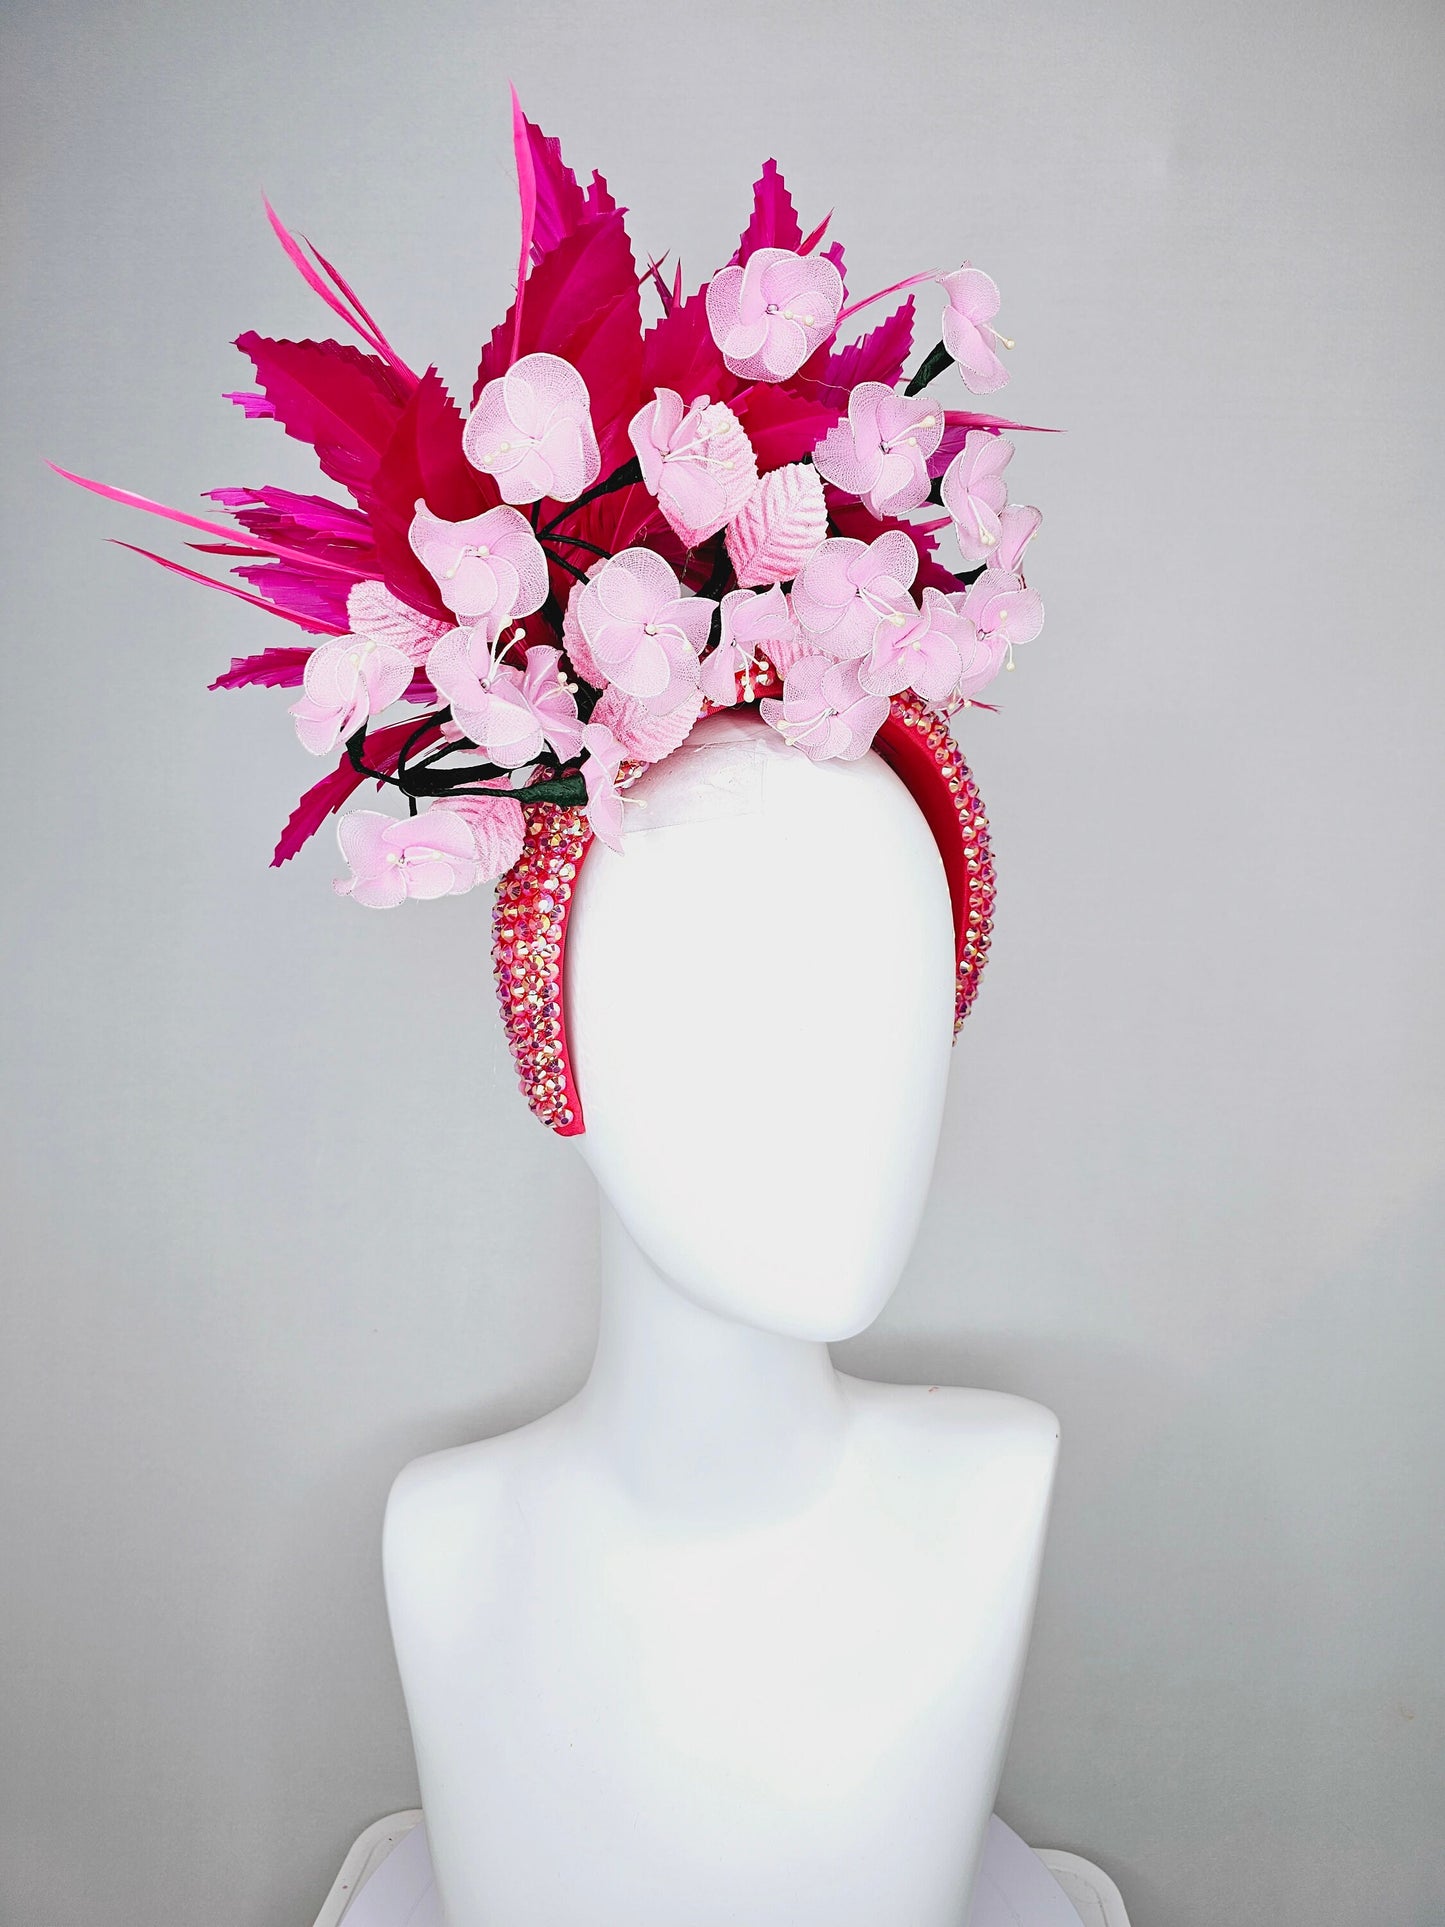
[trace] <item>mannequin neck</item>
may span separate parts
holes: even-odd
[[[633,1501],[672,1520],[682,1515],[701,1525],[756,1523],[798,1509],[814,1498],[835,1468],[843,1446],[847,1412],[826,1344],[765,1331],[698,1306],[664,1278],[641,1251],[605,1197],[601,1205],[601,1305],[597,1353],[579,1405],[616,1477]]]

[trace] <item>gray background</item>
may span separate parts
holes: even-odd
[[[106,534],[167,547],[164,531],[49,478],[40,454],[182,505],[223,481],[312,483],[306,452],[216,399],[247,380],[234,334],[329,332],[263,225],[261,187],[344,268],[402,349],[465,386],[516,261],[505,83],[633,208],[635,235],[702,274],[731,249],[761,157],[777,153],[807,219],[835,204],[856,291],[969,254],[1000,279],[1017,348],[1004,409],[1070,432],[1022,444],[1014,491],[1047,511],[1033,573],[1050,606],[1046,633],[966,740],[996,821],[1005,894],[989,982],[959,1052],[930,1217],[896,1302],[841,1358],[864,1375],[998,1385],[1060,1412],[1066,1448],[1038,1628],[1000,1810],[1031,1839],[1092,1854],[1118,1877],[1140,1927],[1425,1927],[1445,1916],[1441,1858],[1440,747],[1442,160],[1445,22],[1437,8],[999,5],[212,5],[11,6],[5,59],[4,948],[3,1778],[0,1916],[15,1927],[305,1927],[352,1835],[416,1793],[378,1582],[378,1525],[389,1478],[411,1455],[533,1416],[577,1385],[591,1345],[593,1201],[579,1161],[521,1110],[491,1005],[482,897],[371,918],[332,900],[329,836],[280,874],[266,868],[274,833],[315,768],[294,744],[279,693],[206,694],[230,656],[287,639],[281,627],[104,545]]]

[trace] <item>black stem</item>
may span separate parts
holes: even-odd
[[[910,397],[920,392],[933,380],[953,363],[954,359],[941,341],[929,353],[904,390],[905,395]]]
[[[542,538],[548,542],[582,549],[602,558],[610,559],[612,552],[591,542],[567,533],[560,533]]]
[[[605,478],[584,492],[539,530],[540,535],[550,534],[559,524],[598,497],[642,480],[640,461],[634,456]]]
[[[553,553],[547,558],[561,567],[579,581],[586,582],[588,578],[586,571],[559,555]]]

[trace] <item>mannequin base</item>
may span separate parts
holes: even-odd
[[[967,1927],[1130,1927],[1119,1890],[1104,1872],[1076,1855],[1045,1849],[1034,1852],[995,1816],[990,1821]],[[369,1827],[354,1844],[315,1923],[315,1927],[444,1927],[419,1809],[395,1813]]]

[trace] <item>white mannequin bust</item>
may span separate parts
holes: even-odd
[[[878,758],[814,766],[751,718],[716,717],[632,791],[625,855],[594,849],[581,876],[568,939],[568,1030],[587,1131],[577,1142],[602,1191],[602,1310],[596,1361],[580,1394],[531,1426],[411,1464],[394,1486],[384,1535],[387,1593],[439,1889],[453,1927],[961,1927],[1002,1764],[1032,1616],[1057,1445],[1057,1422],[1039,1406],[995,1393],[869,1384],[836,1373],[826,1347],[870,1324],[893,1290],[915,1234],[931,1175],[950,1056],[954,959],[947,885],[932,836],[907,790]]]

